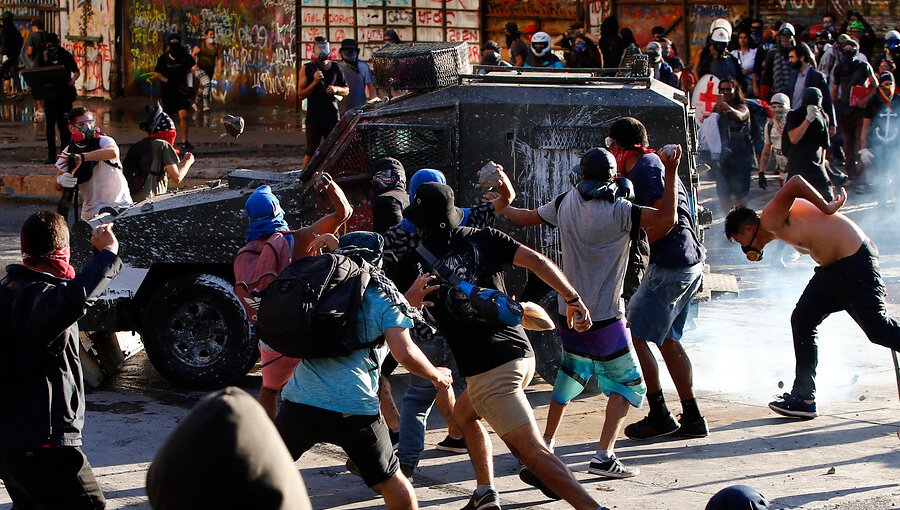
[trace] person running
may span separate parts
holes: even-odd
[[[764,247],[773,240],[778,239],[811,256],[818,266],[798,301],[791,317],[791,326],[796,359],[795,378],[790,393],[785,393],[768,405],[773,411],[784,416],[809,419],[817,416],[815,376],[818,358],[817,327],[832,313],[846,310],[871,342],[896,350],[900,349],[900,323],[888,315],[885,302],[885,285],[880,273],[878,249],[858,225],[839,211],[846,201],[846,193],[843,189],[833,200],[827,201],[801,176],[793,176],[764,208],[761,214],[747,208],[740,208],[730,212],[725,221],[725,234],[728,240],[738,243],[750,262],[762,261]]]
[[[160,94],[163,109],[168,115],[179,118],[179,130],[182,143],[180,147],[182,151],[193,151],[194,147],[189,141],[189,113],[192,109],[191,93],[187,83],[187,78],[195,65],[195,61],[183,44],[181,35],[173,32],[168,39],[168,46],[166,52],[157,59],[157,63],[151,76],[157,78],[162,82]]]
[[[650,247],[649,265],[638,289],[627,304],[626,315],[647,387],[647,398],[650,408],[648,416],[626,427],[624,433],[631,439],[644,440],[672,433],[682,437],[704,437],[708,435],[708,426],[698,407],[694,393],[691,361],[681,342],[690,304],[700,285],[705,259],[705,250],[697,237],[686,190],[680,179],[676,179],[678,197],[677,224],[670,229],[656,228],[647,230]],[[645,127],[637,119],[626,117],[617,121],[611,126],[607,144],[616,158],[620,173],[634,184],[636,206],[661,208],[665,194],[664,178],[665,168],[661,158],[648,148],[649,143]],[[683,409],[680,421],[673,417],[666,406],[656,360],[649,346],[650,342],[657,345],[676,387]]]
[[[532,347],[522,327],[485,319],[470,312],[471,304],[460,300],[458,291],[445,284],[428,299],[435,304],[430,310],[439,330],[448,340],[460,372],[467,379],[467,388],[455,403],[454,416],[465,437],[468,452],[476,474],[477,486],[465,509],[474,510],[497,510],[501,507],[494,483],[491,441],[480,419],[485,419],[518,459],[551,491],[579,510],[597,510],[599,505],[576,480],[563,462],[550,452],[541,438],[533,413],[524,391],[534,375],[535,363]],[[559,293],[566,301],[567,326],[586,330],[591,326],[590,313],[581,300],[580,296],[555,264],[542,255],[519,243],[500,231],[462,227],[464,214],[456,205],[453,190],[448,185],[432,182],[421,186],[404,214],[417,228],[422,240],[419,246],[400,261],[401,273],[396,280],[404,289],[425,273],[433,271],[436,264],[448,268],[457,276],[480,287],[505,291],[503,265],[512,264],[529,269]],[[434,260],[430,262],[422,255],[424,248]]]
[[[220,48],[215,39],[215,30],[211,28],[205,32],[205,39],[193,48],[191,56],[197,61],[194,70],[199,86],[196,101],[198,105],[202,103],[202,111],[209,111],[211,107],[212,97],[212,90],[211,81],[214,76],[216,68],[221,66]]]
[[[639,469],[625,466],[613,453],[615,442],[630,406],[641,408],[646,390],[624,316],[623,284],[629,257],[629,245],[642,228],[670,229],[676,224],[676,179],[681,150],[665,156],[665,188],[659,209],[634,206],[615,192],[628,186],[611,184],[617,173],[617,164],[611,153],[601,148],[589,149],[572,171],[579,181],[578,186],[535,210],[507,207],[502,214],[518,225],[531,226],[545,223],[559,228],[563,270],[582,297],[595,322],[588,331],[579,332],[568,327],[563,316],[567,304],[559,297],[559,331],[563,348],[562,358],[551,398],[544,438],[551,451],[564,413],[569,402],[581,393],[592,378],[596,377],[600,388],[609,398],[597,450],[589,465],[589,473],[614,478],[624,478],[639,475]]]

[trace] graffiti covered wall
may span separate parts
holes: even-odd
[[[839,24],[845,20],[849,11],[854,11],[862,15],[866,21],[870,23],[878,36],[882,37],[887,30],[895,29],[899,26],[898,19],[900,15],[900,3],[895,0],[761,0],[760,5],[760,15],[769,24],[776,25],[783,21],[788,21],[805,28],[821,24],[822,16],[827,12],[835,15]]]
[[[73,56],[82,74],[75,85],[79,95],[110,98],[114,90],[116,73],[113,63],[118,61],[115,54],[116,27],[115,18],[115,0],[76,0],[67,3],[67,10],[61,13],[60,22],[60,38],[63,45]]]
[[[148,78],[165,47],[167,34],[176,32],[182,34],[184,42],[192,48],[201,42],[207,29],[214,28],[222,62],[222,69],[214,78],[213,86],[226,101],[271,104],[292,100],[296,94],[295,67],[295,5],[293,0],[119,0],[124,2],[125,31],[123,35],[125,92],[129,95],[150,95],[156,92]]]

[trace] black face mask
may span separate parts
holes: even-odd
[[[750,241],[746,246],[742,245],[741,248],[743,252],[747,258],[750,262],[757,262],[763,260],[763,250],[757,250],[752,246],[758,233],[760,228],[760,224],[757,224],[753,235]]]

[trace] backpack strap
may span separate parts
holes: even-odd
[[[639,241],[641,229],[640,222],[641,218],[642,208],[638,206],[632,204],[630,213],[631,217],[631,224],[630,239],[632,243],[636,243]]]

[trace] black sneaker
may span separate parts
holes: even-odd
[[[548,498],[554,500],[559,500],[562,498],[559,496],[534,475],[528,468],[522,467],[519,472],[519,476],[520,480],[529,485],[538,489]]]
[[[678,429],[675,433],[676,436],[691,438],[703,438],[709,436],[709,431],[707,421],[702,416],[694,419],[685,420],[684,415],[679,415],[679,421],[680,425]]]
[[[629,425],[625,427],[624,432],[627,437],[633,440],[645,440],[667,435],[672,434],[679,430],[679,423],[670,413],[660,420],[649,415],[637,422]]]
[[[610,459],[604,462],[598,461],[596,456],[592,458],[587,472],[609,478],[627,478],[637,476],[641,471],[637,468],[630,468],[621,463],[614,454]]]
[[[455,439],[448,435],[444,440],[438,443],[435,447],[438,450],[458,454],[467,454],[467,446],[464,438]]]
[[[498,493],[494,490],[490,490],[485,494],[479,497],[478,497],[473,493],[467,505],[461,510],[501,510]]]
[[[808,404],[801,399],[795,397],[789,393],[785,393],[781,396],[776,396],[776,400],[768,404],[771,409],[778,414],[789,417],[811,419],[817,417],[816,402]]]
[[[183,151],[194,151],[195,147],[189,142],[184,142],[180,145],[180,149]]]

